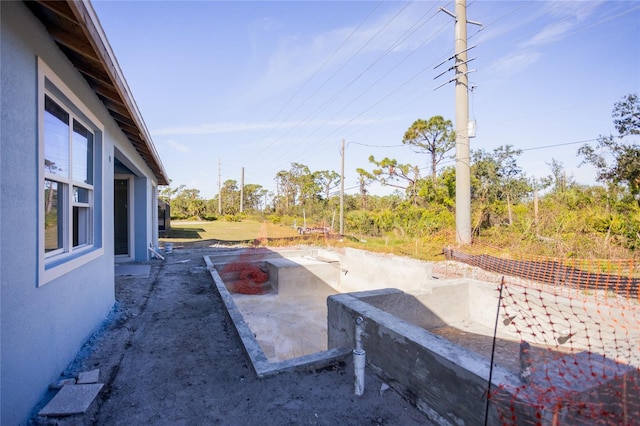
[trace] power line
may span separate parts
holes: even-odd
[[[407,146],[403,144],[393,145],[375,145],[367,144],[356,142],[349,142],[349,144],[351,144],[369,147],[382,148],[389,148],[402,147]]]
[[[348,42],[353,36],[381,5],[383,1],[379,1],[364,19],[330,55],[325,60],[322,64],[307,80],[275,114],[269,121],[273,121],[293,100],[315,77],[330,61]],[[285,122],[295,111],[295,110],[284,118],[277,126],[273,127],[269,133],[262,138],[261,142],[265,140],[271,133]],[[328,83],[328,81],[336,74],[334,73],[331,77],[324,82],[314,93],[315,94],[321,88]],[[302,103],[298,105],[298,109],[312,97],[308,96]],[[352,57],[339,69],[341,69],[354,57]]]
[[[431,36],[408,54],[364,90],[341,109],[326,121],[325,124],[329,122],[369,91],[392,72],[408,59],[416,52],[434,38]],[[410,35],[414,33],[432,19],[436,15],[434,14],[415,29],[408,36],[401,40],[399,40],[393,45],[388,48],[384,55],[383,55],[366,69],[361,75],[372,67],[375,63],[389,52],[396,46],[403,41]],[[442,26],[440,30],[434,34],[437,34],[446,26]]]
[[[412,3],[409,2],[402,8],[388,21],[353,54],[319,87],[302,102],[298,107],[298,108],[305,104],[308,100],[312,99],[315,95],[321,89],[343,69],[361,52],[392,22]],[[302,121],[302,126],[305,126],[315,115],[318,110],[329,104],[340,95],[340,91],[337,91],[332,97],[319,107],[317,108]],[[287,135],[291,130],[290,128],[281,138]],[[296,112],[294,111],[286,117],[289,118],[291,115]]]
[[[473,34],[468,37],[468,39],[470,39],[482,31],[485,31],[486,29],[491,27],[502,20],[518,11],[527,6],[531,4],[531,2],[521,2],[520,6],[513,9],[509,12],[485,25],[479,29]]]
[[[379,101],[373,104],[364,111],[356,116],[352,119],[348,121],[343,125],[337,131],[345,127],[372,109],[377,106],[382,102],[388,97],[397,93],[389,93]],[[545,146],[528,148],[523,150],[524,151],[556,147],[594,141],[595,139],[582,141],[574,142],[570,142],[551,145]],[[574,34],[575,32],[582,31],[589,29],[600,24],[611,20],[628,13],[639,8],[637,7],[629,11],[623,13],[591,25],[576,30],[567,34]],[[502,20],[507,16],[511,15],[520,10],[524,7],[524,5],[512,10],[508,13],[502,17],[488,25],[485,29],[490,26]],[[402,85],[397,88],[398,90],[413,79],[410,79]],[[315,147],[317,147],[316,151],[323,148],[320,143]],[[321,142],[329,138],[327,135]],[[362,126],[369,126],[372,124],[365,124]],[[302,142],[299,142],[298,145],[302,145]],[[368,145],[357,143],[361,145],[367,146]],[[327,122],[323,125],[326,126]],[[308,155],[311,151],[307,152]],[[389,105],[387,104],[385,107]]]
[[[578,141],[563,143],[556,144],[529,148],[521,149],[521,151],[529,151],[541,149],[552,148],[571,145],[582,144],[599,140],[597,138],[595,139],[590,139],[586,140]]]
[[[333,102],[343,91],[349,87],[384,57],[390,53],[395,47],[404,41],[430,20],[433,16],[429,18],[420,25],[417,24],[429,13],[430,9],[417,20],[410,29],[409,29],[392,45],[388,48],[362,72],[349,83],[344,86],[322,105],[314,110],[296,130],[298,132],[310,123],[311,119]],[[396,68],[409,57],[428,42],[444,28],[444,25],[434,34],[417,47],[389,71],[381,77],[349,104],[349,105],[355,101]],[[325,140],[355,120],[357,118],[350,120],[323,138],[320,142]],[[394,19],[407,7],[401,9],[385,26],[389,24]],[[309,134],[301,141],[296,143],[296,146],[300,147],[304,141],[308,139]],[[326,126],[337,114],[336,113],[333,117],[323,123],[320,127]],[[370,40],[370,41],[380,33],[380,30]],[[322,147],[318,144],[318,148],[315,152]],[[385,98],[389,96],[394,93],[390,93]],[[290,133],[291,129],[284,136]],[[317,128],[314,132],[318,132]],[[345,106],[341,111],[346,108]],[[362,115],[365,111],[358,116]]]

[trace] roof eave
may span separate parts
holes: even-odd
[[[152,171],[160,185],[169,185],[169,179],[153,143],[152,139],[120,67],[103,30],[94,9],[89,1],[74,1],[54,2],[38,0],[33,2],[25,2],[34,14],[41,20],[56,43],[85,78],[125,134]]]

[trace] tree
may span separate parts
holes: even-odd
[[[595,147],[585,143],[577,152],[585,158],[581,164],[592,164],[597,170],[597,179],[602,182],[606,182],[612,185],[624,185],[640,207],[640,145],[633,142],[625,142],[624,139],[630,136],[640,135],[640,101],[637,94],[629,94],[620,101],[615,103],[612,116],[618,135],[599,136]],[[611,165],[607,159],[611,157]]]
[[[448,152],[455,147],[455,141],[456,137],[451,120],[446,120],[441,116],[433,116],[427,121],[420,119],[416,120],[406,132],[403,138],[403,144],[408,144],[413,146],[417,152],[421,153],[425,152],[430,155],[431,159],[430,170],[431,168],[431,178],[435,183],[437,176],[437,166],[443,159]]]
[[[432,207],[438,208],[443,206],[453,211],[455,206],[455,191],[456,187],[455,174],[455,167],[450,166],[447,167],[441,172],[436,181],[429,179],[420,179],[417,186],[419,198]]]
[[[318,185],[323,188],[324,196],[325,200],[329,200],[331,190],[337,188],[340,182],[340,176],[337,172],[333,171],[324,170],[322,171],[315,172],[315,179]]]
[[[542,178],[539,187],[544,188],[552,186],[552,192],[560,195],[566,192],[571,186],[575,185],[575,181],[572,176],[567,176],[565,167],[564,167],[563,163],[551,158],[551,163],[546,163],[550,168],[552,174]]]
[[[239,213],[240,207],[240,192],[238,188],[237,181],[232,179],[229,179],[224,182],[220,191],[220,195],[222,198],[222,210],[223,214],[227,214],[234,215]]]
[[[185,189],[186,185],[181,185],[176,188],[172,188],[171,186],[173,182],[170,178],[169,180],[169,185],[163,187],[161,191],[159,193],[159,198],[168,203],[172,203],[171,202],[172,197],[178,193],[182,192]]]
[[[412,201],[417,205],[417,193],[416,184],[419,178],[419,167],[408,164],[399,164],[396,159],[391,159],[386,157],[380,161],[376,161],[374,156],[370,155],[369,161],[378,167],[366,176],[379,182],[383,185],[403,189]]]
[[[264,189],[261,185],[255,184],[245,184],[244,189],[244,205],[247,210],[259,210],[264,196],[268,191]]]
[[[277,173],[275,178],[276,182],[276,197],[274,202],[276,210],[282,212],[288,212],[290,205],[295,199],[295,188],[292,184],[292,177],[290,171],[282,170]]]
[[[356,170],[358,174],[359,190],[360,195],[361,199],[361,207],[366,210],[368,205],[368,193],[367,186],[375,180],[375,176],[367,171],[361,168],[357,168]]]
[[[298,163],[292,163],[291,166],[290,172],[292,180],[291,181],[296,188],[297,198],[296,203],[304,208],[307,205],[308,201],[314,199],[321,190],[320,186],[316,180],[316,174],[311,172],[308,166]]]
[[[620,137],[631,135],[640,135],[640,102],[637,94],[629,94],[620,101],[614,104],[614,109],[612,115],[613,120]]]
[[[326,171],[312,172],[307,165],[293,162],[289,170],[282,170],[276,174],[275,178],[277,186],[277,202],[279,211],[288,213],[292,207],[299,207],[303,208],[312,207],[321,199],[323,191],[328,199],[331,188],[335,187],[333,183],[339,176],[336,172]],[[302,213],[301,209],[297,213]]]
[[[495,148],[492,154],[480,149],[472,154],[473,160],[472,170],[473,182],[472,196],[486,204],[485,208],[497,201],[504,201],[507,207],[509,224],[513,223],[511,204],[519,201],[532,189],[517,163],[516,157],[522,154],[522,150],[514,149],[510,144]]]
[[[171,201],[171,208],[172,216],[184,218],[194,217],[198,219],[202,218],[205,212],[205,202],[199,195],[200,191],[197,189],[184,188],[186,186],[182,185],[177,188],[174,198]]]

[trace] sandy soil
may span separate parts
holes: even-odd
[[[296,425],[306,424],[329,425],[399,425],[430,424],[425,416],[391,389],[381,395],[379,379],[367,370],[365,395],[358,397],[354,395],[352,361],[318,371],[286,373],[263,379],[256,377],[226,314],[203,260],[203,255],[212,253],[212,248],[174,247],[174,252],[163,261],[153,260],[149,278],[116,277],[116,304],[111,315],[82,349],[73,363],[61,374],[61,378],[73,377],[84,371],[100,368],[100,382],[106,384],[86,414],[54,419],[34,417],[31,423],[42,425]],[[52,390],[34,410],[34,414],[55,394]]]

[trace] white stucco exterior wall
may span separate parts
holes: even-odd
[[[114,242],[113,211],[114,147],[126,155],[138,173],[136,188],[145,189],[143,194],[135,193],[141,218],[136,220],[136,259],[147,259],[148,237],[157,209],[151,205],[154,178],[150,170],[118,127],[91,88],[51,39],[43,25],[31,13],[22,2],[4,2],[0,3],[0,81],[1,85],[0,170],[0,347],[0,425],[14,425],[26,422],[32,410],[52,383],[73,359],[78,350],[104,319],[114,304]],[[104,128],[102,143],[102,188],[95,193],[102,193],[102,209],[96,217],[101,221],[103,253],[95,259],[44,285],[38,286],[39,187],[38,168],[38,57],[42,60],[73,92],[99,121]]]

